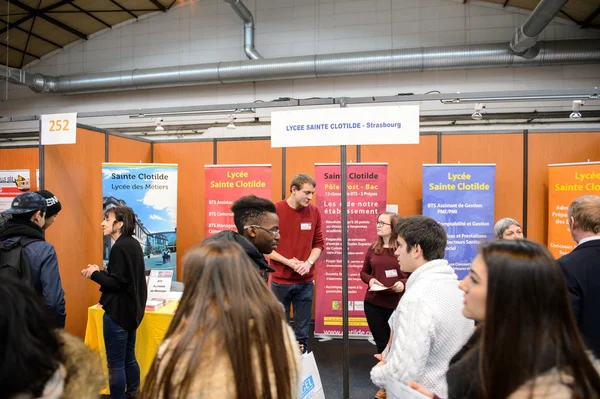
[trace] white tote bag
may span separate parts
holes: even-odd
[[[313,353],[311,351],[310,353],[302,355],[301,360],[301,365],[302,369],[301,376],[301,399],[325,399],[322,385],[319,373]]]

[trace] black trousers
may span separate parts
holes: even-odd
[[[389,340],[391,330],[388,321],[394,311],[394,308],[387,308],[375,305],[366,301],[364,303],[364,309],[367,321],[377,347],[377,352],[382,353],[385,349]]]

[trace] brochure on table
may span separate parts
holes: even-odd
[[[173,276],[173,271],[169,270],[151,270],[150,275],[148,281],[148,295],[147,297],[148,301],[163,301],[165,304],[169,299],[169,297],[171,288],[171,284]]]

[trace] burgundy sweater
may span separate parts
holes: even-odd
[[[371,246],[367,251],[362,270],[360,274],[362,281],[367,284],[367,289],[365,297],[365,301],[377,306],[391,309],[396,307],[404,292],[396,293],[390,290],[382,291],[368,291],[368,284],[371,279],[375,278],[385,286],[390,287],[399,280],[405,285],[410,273],[401,272],[397,259],[393,254],[393,250],[389,248],[384,248],[381,254],[376,254]],[[386,270],[396,270],[397,277],[386,277]]]
[[[310,203],[307,207],[299,209],[291,208],[284,199],[275,203],[279,220],[279,229],[281,236],[276,251],[283,256],[289,259],[295,258],[301,261],[307,260],[313,248],[317,248],[324,249],[324,241],[321,226],[321,216],[318,208]],[[271,280],[276,283],[281,284],[298,284],[313,281],[316,263],[306,275],[302,276],[289,267],[282,264],[274,260],[270,260],[271,265],[276,271],[271,274]]]

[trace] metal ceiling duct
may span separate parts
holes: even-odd
[[[527,58],[533,58],[537,56],[539,50],[536,46],[537,40],[539,35],[559,12],[569,0],[541,0],[526,21],[521,27],[516,28],[512,39],[510,45],[513,51],[520,56]]]
[[[292,79],[423,71],[460,69],[526,67],[553,65],[586,64],[600,63],[600,39],[539,42],[539,54],[533,59],[526,59],[514,54],[508,43],[464,45],[343,53],[215,63],[196,65],[166,67],[81,75],[54,77],[30,73],[17,69],[0,66],[0,74],[8,78],[9,82],[29,86],[34,92],[46,92],[62,94],[72,94],[201,85]]]
[[[249,59],[263,59],[262,55],[255,49],[254,40],[254,20],[252,14],[241,0],[223,0],[229,4],[242,20],[244,23],[244,49],[245,53]]]

